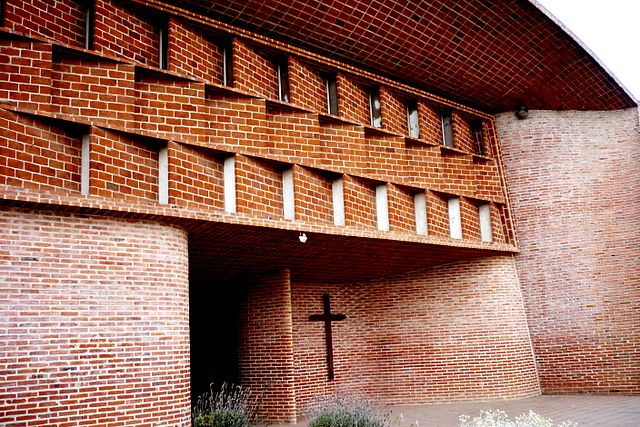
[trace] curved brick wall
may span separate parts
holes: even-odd
[[[387,403],[402,404],[527,397],[539,394],[538,382],[521,294],[513,260],[506,256],[447,265],[383,280],[347,285],[292,284],[293,328],[295,359],[297,411],[303,413],[315,396],[337,392],[361,392]],[[347,320],[334,323],[335,381],[327,382],[323,323],[308,321],[309,313],[322,313],[322,295],[325,291],[331,294],[332,312],[347,314]]]
[[[546,392],[640,392],[640,239],[640,138],[638,130],[638,109],[608,112],[569,112],[531,111],[529,119],[518,121],[511,112],[497,116],[497,126],[502,144],[503,156],[521,250],[517,263],[525,298],[529,321],[538,361],[542,388]]]
[[[89,425],[112,426],[190,426],[187,240],[183,230],[150,222],[129,221],[99,217],[35,212],[2,208],[0,212],[0,389],[3,393],[0,423],[4,426],[80,426]]]

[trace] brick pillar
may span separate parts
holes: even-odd
[[[189,370],[189,323],[187,236],[183,229],[151,222],[83,215],[73,215],[0,208],[0,360],[1,426],[29,426],[72,427],[81,425],[190,427]]]
[[[247,280],[246,296],[242,308],[242,318],[240,324],[239,354],[240,382],[258,392],[263,393],[262,408],[264,414],[270,422],[295,422],[296,417],[293,346],[291,292],[289,270],[284,271]]]

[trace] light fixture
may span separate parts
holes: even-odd
[[[300,233],[299,237],[299,241],[302,243],[304,243],[306,242],[308,238],[306,234],[304,233]]]
[[[527,119],[529,115],[529,111],[527,107],[523,105],[522,105],[518,107],[515,112],[516,117],[521,120]]]

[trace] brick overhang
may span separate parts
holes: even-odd
[[[162,0],[149,0],[155,3],[166,3],[239,27],[408,84],[417,88],[493,113],[512,110],[523,103],[530,109],[571,110],[613,110],[637,106],[637,102],[592,54],[534,1],[522,0],[479,0],[413,1],[387,0],[383,1],[349,0],[338,2],[299,0]]]

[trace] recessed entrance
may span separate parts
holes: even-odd
[[[218,281],[213,276],[209,281],[201,278],[190,281],[190,338],[191,360],[191,382],[192,402],[196,402],[198,396],[209,390],[209,385],[213,383],[218,386],[224,382],[231,383],[238,383],[238,328],[242,286],[229,281]]]

